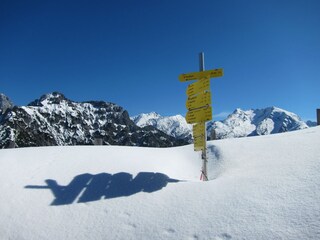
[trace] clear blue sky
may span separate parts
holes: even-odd
[[[144,0],[85,1],[9,0],[0,0],[0,91],[10,97],[16,105],[25,105],[45,93],[59,91],[74,101],[101,100],[117,103],[128,110],[130,115],[146,112],[155,111],[163,115],[185,114],[186,89],[188,84],[177,81],[179,74],[198,71],[198,53],[204,51],[206,69],[224,68],[225,76],[211,80],[212,99],[214,115],[231,112],[236,108],[248,109],[275,106],[297,113],[305,120],[315,118],[315,109],[320,107],[320,0],[223,0]]]

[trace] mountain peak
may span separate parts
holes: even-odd
[[[48,104],[58,104],[64,101],[70,102],[70,100],[65,97],[64,94],[63,94],[59,92],[51,92],[53,93],[48,93],[43,95],[38,99],[28,104],[28,106],[44,106]]]
[[[186,144],[185,140],[177,139],[164,133],[153,127],[141,128],[135,124],[130,120],[128,112],[120,106],[115,104],[102,101],[76,102],[68,99],[62,94],[58,92],[54,92],[43,95],[28,106],[15,107],[4,116],[1,113],[0,135],[2,138],[0,144],[0,148],[14,147],[40,146],[63,145],[93,145],[99,137],[99,144],[110,145],[144,146],[153,147],[168,147]],[[153,117],[159,114],[153,113]]]
[[[141,118],[143,115],[143,117],[154,118],[158,118],[162,116],[156,112],[151,112],[149,113],[144,113],[140,114]]]
[[[7,96],[2,93],[0,93],[0,114],[5,112],[8,109],[12,108],[14,106],[13,104]]]
[[[295,114],[277,107],[273,106],[268,108],[243,110],[240,108],[235,109],[224,121],[208,122],[207,125],[207,132],[209,137],[213,135],[213,130],[215,130],[215,137],[211,137],[217,139],[228,138],[263,135],[284,132],[307,128],[309,127]],[[186,120],[180,115],[165,117],[159,115],[153,112],[145,114],[141,114],[131,118],[138,126],[142,127],[150,125],[153,126],[166,133],[177,138],[186,138],[191,141],[192,131],[192,127],[186,123]]]
[[[191,137],[191,132],[192,128],[191,125],[187,124],[187,123],[184,117],[180,115],[171,116],[165,117],[167,116],[162,116],[159,114],[155,112],[152,112],[148,113],[143,113],[138,115],[131,118],[134,122],[136,124],[141,127],[150,126],[152,126],[169,135],[174,137],[178,139],[187,139],[190,143]]]
[[[277,107],[274,106],[261,109],[252,109],[244,111],[238,108],[223,121],[219,122],[212,123],[210,127],[216,130],[217,138],[228,138],[250,136],[262,135],[292,131],[300,129],[308,128],[308,126],[301,120],[299,116],[293,113]]]
[[[153,125],[148,123],[151,121],[155,121],[153,120],[161,118],[161,115],[155,112],[152,112],[148,113],[142,113],[138,115],[131,117],[131,118],[138,126],[143,127],[149,125]]]

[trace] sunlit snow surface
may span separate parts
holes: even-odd
[[[320,239],[320,127],[313,128],[287,133],[247,138],[212,141],[208,145],[210,182],[199,182],[201,163],[199,153],[193,151],[193,145],[165,149],[107,146],[49,147],[0,150],[0,239],[53,239],[224,239]]]

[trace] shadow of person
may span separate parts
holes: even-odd
[[[135,178],[129,173],[122,172],[114,174],[102,173],[94,175],[87,173],[75,176],[71,182],[66,186],[60,186],[55,180],[49,179],[45,180],[47,186],[37,186],[31,185],[25,186],[25,188],[32,189],[50,189],[55,197],[51,205],[62,205],[71,204],[75,202],[81,203],[100,200],[103,199],[107,199],[130,196],[139,192],[145,192],[149,193],[157,191],[167,186],[168,183],[174,183],[179,182],[179,180],[171,179],[166,175],[161,173],[143,172],[138,173]]]

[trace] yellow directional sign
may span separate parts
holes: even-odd
[[[197,108],[199,108],[210,105],[211,103],[211,93],[209,92],[203,92],[205,93],[201,93],[188,98],[186,104],[187,109],[189,110]]]
[[[210,70],[198,72],[194,72],[185,74],[181,74],[179,77],[179,81],[183,82],[187,81],[194,80],[206,77],[212,78],[219,77],[223,76],[223,69],[212,69],[214,70]]]
[[[186,119],[187,123],[192,124],[192,123],[203,122],[208,121],[212,119],[212,108],[210,107],[206,107],[197,109],[189,111],[188,111],[186,115]]]
[[[189,85],[188,84],[187,90],[186,92],[187,96],[191,96],[201,92],[203,92],[207,90],[209,91],[210,89],[210,79],[208,78],[204,78],[199,81],[197,81]]]
[[[203,135],[205,135],[205,122],[200,122],[193,125],[193,136],[195,137]]]
[[[194,151],[201,151],[205,149],[205,135],[199,135],[201,136],[194,137]]]

